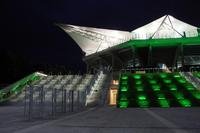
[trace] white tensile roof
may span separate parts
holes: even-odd
[[[127,41],[127,39],[130,39],[131,33],[126,31],[112,30],[96,28],[86,27],[70,25],[65,25],[61,24],[63,25],[59,25],[65,32],[69,34],[80,47],[86,54],[86,56],[103,50],[121,43]]]
[[[148,24],[137,29],[132,31],[132,38],[135,39],[146,39],[155,38],[153,39],[162,38],[180,38],[185,36],[187,37],[191,37],[196,36],[198,35],[197,28],[197,27],[191,25],[181,21],[177,19],[172,16],[168,15],[166,15]]]
[[[59,24],[58,26],[62,28],[65,32],[69,34],[79,46],[86,54],[86,56],[106,49],[122,43],[127,41],[131,39],[147,39],[154,38],[152,39],[163,38],[180,38],[185,36],[188,37],[198,36],[197,27],[190,25],[179,20],[169,15],[166,15],[144,26],[132,31],[133,32],[114,30],[104,29],[79,26],[70,25],[66,24]]]

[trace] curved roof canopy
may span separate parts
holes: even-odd
[[[99,52],[106,49],[117,45],[130,40],[143,40],[145,39],[172,38],[193,37],[198,36],[197,27],[190,25],[175,18],[169,15],[166,15],[144,26],[132,31],[133,32],[114,30],[104,29],[87,27],[70,25],[66,24],[59,24],[58,26],[62,28],[65,32],[69,34],[79,46],[86,54],[86,56],[90,55],[94,53]]]
[[[194,37],[198,35],[197,28],[197,27],[191,25],[181,21],[177,19],[172,16],[168,15],[166,15],[152,22],[137,29],[131,32],[133,40],[134,39],[149,39],[154,38],[152,39],[165,38],[173,38],[190,37]]]
[[[129,40],[131,36],[131,33],[126,31],[113,30],[96,28],[86,27],[70,25],[60,24],[62,25],[59,25],[65,32],[69,34],[80,47],[86,54],[86,56],[103,50],[116,45],[119,44],[120,44]]]

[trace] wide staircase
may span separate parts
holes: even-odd
[[[40,77],[41,79],[44,75],[45,77],[45,75],[41,73],[36,72],[34,73],[33,73],[16,82],[8,86],[7,87],[0,90],[0,103],[6,102],[10,100],[11,99],[18,97],[24,89],[25,87],[26,86],[34,82],[35,81],[40,80]]]
[[[200,106],[200,92],[197,87],[196,87],[180,73],[153,73],[137,74],[125,73],[121,75],[120,80],[119,91],[117,101],[117,107],[121,108],[134,107],[166,107],[164,108],[173,107],[189,107]]]
[[[47,75],[40,73],[37,72],[30,75],[5,88],[1,90],[0,91],[0,103],[6,102],[8,101],[14,103],[23,103],[24,105],[24,102],[32,100],[33,102],[42,101],[46,103],[52,103],[54,98],[55,100],[56,98],[56,102],[63,102],[63,98],[67,96],[68,103],[72,96],[74,101],[77,100],[81,101],[84,106],[94,105],[98,104],[99,97],[102,95],[102,90],[105,85],[104,81],[107,79],[107,74],[105,74],[101,71],[96,74],[73,75],[72,74],[64,75]]]

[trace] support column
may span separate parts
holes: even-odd
[[[177,63],[180,51],[179,46],[177,46],[176,49],[174,57],[174,61],[173,62],[172,67],[175,67],[175,71],[177,71],[178,67],[178,64]],[[173,69],[173,71],[174,71],[174,70]]]
[[[180,45],[180,49],[181,61],[182,66],[183,68],[185,64],[184,59],[184,49],[182,44]]]
[[[134,69],[136,65],[135,66],[136,62],[136,49],[134,45],[130,48],[132,48],[132,55],[133,65]]]
[[[149,45],[148,58],[148,66],[151,66],[152,64],[152,47],[153,46]]]
[[[176,65],[175,63],[176,67],[176,73],[178,70],[178,60],[176,60]]]
[[[89,73],[89,67],[88,63],[86,63],[86,67],[87,71],[86,69],[87,73]]]
[[[115,60],[113,53],[111,56],[112,56],[112,80],[114,75],[114,69],[115,63],[114,59]]]

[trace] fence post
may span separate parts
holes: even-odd
[[[28,116],[28,120],[31,120],[32,118],[33,104],[33,87],[32,86],[28,87],[30,88],[29,91],[29,105]]]
[[[39,87],[39,91],[40,93],[39,98],[40,96],[39,100],[40,98],[40,117],[43,118],[44,112],[44,91],[43,87]]]
[[[81,109],[80,108],[80,92],[81,91],[77,90],[77,94],[78,92],[77,97],[77,110]]]
[[[26,106],[27,102],[26,104],[27,98],[27,91],[28,87],[26,87],[24,93],[24,119],[26,119],[26,115],[27,111],[26,113],[27,109],[27,104]]]
[[[66,106],[67,102],[66,99],[67,101],[66,96],[66,92],[67,94],[66,89],[64,89],[64,110],[63,110],[65,114],[66,112]]]
[[[57,96],[56,97],[57,93],[56,95],[57,92],[56,88],[52,88],[52,114],[54,117],[56,113],[56,109],[57,103],[56,104],[57,100],[56,102]]]
[[[71,112],[75,111],[74,110],[74,90],[71,90]]]
[[[51,104],[52,102],[51,106],[52,104],[52,109],[51,107],[52,111],[52,117],[54,113],[54,89],[52,87],[52,98],[51,96],[52,99]]]
[[[54,110],[56,116],[57,108],[57,89],[55,87],[54,92]]]

